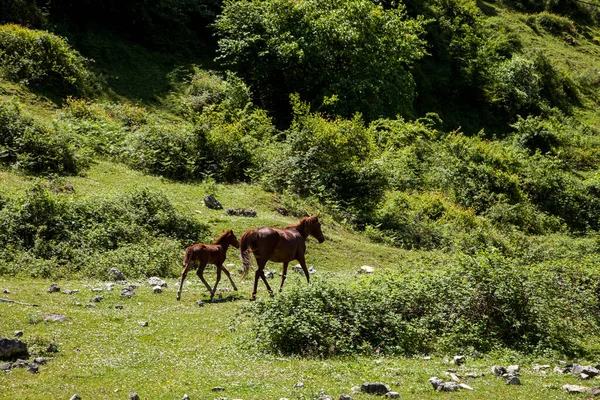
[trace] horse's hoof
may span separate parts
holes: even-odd
[[[251,296],[249,299],[249,301],[255,301],[255,299],[256,301],[255,296]]]
[[[273,292],[269,292],[270,297],[274,297],[274,293]]]

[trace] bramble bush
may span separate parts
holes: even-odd
[[[18,170],[34,174],[46,174],[50,173],[65,174],[75,174],[86,168],[89,160],[76,152],[76,148],[70,136],[53,131],[37,123],[29,116],[23,112],[20,104],[12,101],[2,101],[0,105],[0,163],[9,165]]]
[[[95,90],[96,83],[93,75],[86,67],[87,60],[79,54],[76,50],[72,49],[64,39],[47,31],[33,30],[12,24],[0,25],[0,72],[9,79],[29,85],[50,90],[61,95],[76,94],[82,94]]]
[[[590,256],[567,265],[562,261],[526,266],[495,255],[483,253],[473,257],[464,256],[452,264],[430,271],[422,270],[371,277],[359,277],[335,282],[324,279],[311,284],[292,287],[270,301],[260,301],[245,310],[250,316],[256,342],[263,350],[274,353],[325,356],[375,352],[380,353],[409,355],[421,353],[482,352],[503,348],[536,354],[566,354],[572,356],[591,354],[594,350],[594,336],[600,332],[600,304],[595,294],[600,290],[597,260]]]
[[[97,198],[81,199],[71,195],[56,195],[51,193],[46,184],[38,181],[21,198],[4,198],[0,212],[0,223],[3,227],[0,238],[6,246],[0,253],[0,273],[11,275],[19,274],[36,277],[62,277],[77,273],[83,276],[104,278],[111,266],[116,266],[130,276],[158,275],[173,276],[180,272],[174,260],[180,260],[182,248],[195,242],[200,242],[207,232],[206,226],[193,218],[181,215],[163,194],[143,188],[137,188],[113,198]]]

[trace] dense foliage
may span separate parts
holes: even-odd
[[[419,354],[460,352],[466,354],[504,348],[541,354],[556,354],[582,355],[587,340],[600,332],[600,310],[596,295],[600,291],[597,260],[590,256],[576,263],[551,262],[532,266],[518,265],[504,258],[488,254],[480,254],[474,257],[465,257],[454,264],[431,271],[412,271],[408,274],[371,278],[357,278],[352,282],[335,283],[326,280],[310,285],[294,286],[271,301],[260,302],[246,310],[251,316],[257,343],[264,350],[277,353],[327,356],[354,353]],[[565,319],[564,310],[568,310],[569,317]]]
[[[182,247],[203,239],[207,230],[205,225],[180,213],[162,193],[153,192],[144,188],[137,188],[114,198],[87,199],[79,198],[59,181],[46,184],[36,183],[20,198],[2,198],[0,205],[0,223],[3,227],[0,238],[4,246],[0,253],[0,273],[11,275],[19,274],[35,277],[71,277],[75,274],[101,278],[106,278],[109,268],[116,266],[129,276],[150,275],[172,276],[178,274]],[[54,196],[51,191],[64,194]]]

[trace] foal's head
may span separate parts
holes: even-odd
[[[215,243],[220,244],[226,244],[226,243],[235,247],[235,248],[239,248],[240,245],[238,240],[232,230],[227,230],[223,232],[223,233],[217,240]]]

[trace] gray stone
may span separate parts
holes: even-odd
[[[0,360],[8,360],[16,358],[22,356],[28,357],[29,355],[26,343],[20,340],[16,339],[0,338]]]
[[[9,289],[4,289],[3,292],[5,294],[10,294],[11,293]]]
[[[370,266],[364,265],[366,266],[361,266],[358,271],[359,274],[370,274],[374,272],[374,268]]]
[[[571,372],[572,371],[568,368],[560,368],[559,366],[555,366],[553,370],[553,372],[560,374],[567,374]]]
[[[201,300],[199,300],[196,302],[199,307],[204,307],[205,303]]]
[[[211,391],[216,392],[225,391],[225,388],[223,387],[218,386],[216,387],[211,388]]]
[[[550,368],[552,366],[545,364],[547,365],[537,365],[537,364],[533,366],[533,370],[536,372],[539,372],[544,371]]]
[[[589,366],[583,366],[582,369],[581,373],[585,374],[592,378],[597,376],[600,372],[597,368]]]
[[[376,382],[366,382],[361,385],[361,391],[365,393],[372,394],[376,394],[383,395],[392,390],[391,389],[388,385],[382,383]]]
[[[275,273],[271,271],[265,273],[265,277],[268,279],[273,279],[275,275]]]
[[[62,322],[69,318],[68,317],[68,316],[60,314],[49,314],[44,317],[44,321],[49,322]]]
[[[167,288],[167,283],[163,280],[158,277],[152,277],[148,279],[147,283],[148,285],[153,287],[158,286]]]
[[[82,400],[81,396],[77,394],[75,394],[69,399],[72,400]]]
[[[14,332],[14,336],[17,337],[22,337],[24,334],[25,333],[21,330],[17,330]]]
[[[67,295],[73,294],[73,290],[67,289],[63,290],[62,289],[61,293]]]
[[[146,327],[150,325],[149,324],[147,321],[140,321],[142,322],[138,322],[138,325],[142,327]]]
[[[506,382],[507,385],[521,385],[520,379],[516,376],[509,376]]]
[[[579,376],[580,379],[583,380],[587,380],[591,378],[590,376],[584,373],[580,373]]]
[[[183,398],[181,399],[184,400],[190,400],[190,398],[188,394],[184,394]]]
[[[223,209],[223,207],[219,201],[215,198],[213,194],[210,194],[205,196],[203,200],[206,207],[207,207],[211,209]]]
[[[162,287],[158,285],[157,285],[153,287],[153,293],[162,293]]]
[[[458,366],[459,365],[463,365],[466,360],[464,356],[462,356],[456,355],[458,356],[454,356],[453,361],[454,364]]]
[[[44,365],[51,359],[42,357],[38,357],[34,359],[34,363],[38,364],[39,365]]]
[[[39,368],[38,364],[34,363],[30,363],[28,366],[28,372],[33,374],[37,374],[39,372]]]
[[[344,394],[340,395],[340,396],[339,400],[352,400],[354,399],[350,396],[351,395]]]
[[[51,343],[47,346],[46,351],[48,353],[54,353],[58,352],[58,348],[57,347],[54,343]]]
[[[94,302],[99,302],[103,300],[103,297],[101,296],[96,296],[91,300]]]
[[[459,386],[456,382],[443,382],[437,386],[436,391],[450,392],[457,391],[458,391],[460,387]]]
[[[298,382],[292,386],[296,389],[303,389],[305,386],[303,382]]]
[[[566,384],[562,386],[562,389],[570,393],[586,393],[591,392],[591,388],[583,386]]]
[[[477,373],[467,373],[465,376],[469,378],[475,378],[473,379],[479,378],[485,375]]]
[[[96,306],[96,304],[92,303],[88,303],[84,306],[87,308],[95,308]]]
[[[474,389],[468,385],[464,383],[460,383],[459,386],[460,388],[473,391]]]
[[[12,364],[12,368],[24,368],[28,367],[29,363],[27,360],[19,359],[18,359]]]
[[[507,373],[507,369],[501,366],[493,366],[491,369],[492,373],[497,376],[501,376]]]
[[[48,292],[51,293],[60,292],[60,286],[57,284],[53,284],[51,285],[50,286]]]
[[[125,288],[122,288],[121,292],[121,296],[131,298],[135,294],[133,290],[133,288],[129,287]]]
[[[129,394],[129,400],[140,400],[140,398],[137,393],[133,392],[132,392],[130,393]]]
[[[109,270],[109,278],[114,281],[121,281],[125,280],[125,276],[124,275],[118,268],[114,267]]]
[[[238,209],[227,209],[226,211],[227,215],[234,216],[251,217],[255,217],[257,216],[257,212],[255,210],[240,208]]]
[[[102,288],[92,288],[92,292],[101,292],[105,290]]]
[[[390,391],[391,392],[387,392],[385,395],[387,398],[394,399],[400,398],[400,396],[398,392]]]
[[[510,375],[517,375],[520,370],[520,366],[518,365],[511,365],[507,367],[507,370]]]
[[[438,387],[444,383],[445,382],[441,379],[437,377],[433,377],[428,380],[431,384],[433,388],[433,389],[437,391]]]
[[[11,369],[12,367],[12,363],[10,362],[6,362],[8,363],[0,364],[0,371],[6,371]]]
[[[455,374],[454,373],[450,373],[449,376],[452,380],[456,382],[460,382],[460,378]]]

